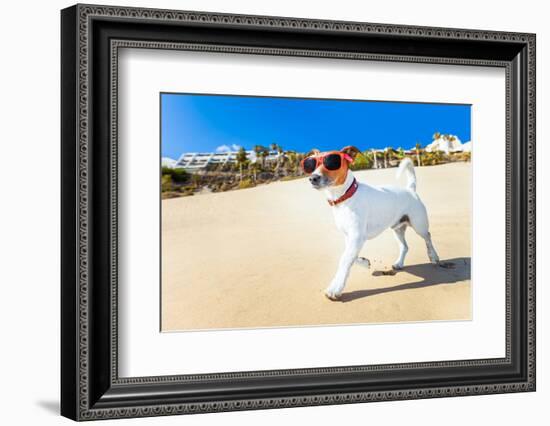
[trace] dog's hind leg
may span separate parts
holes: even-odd
[[[428,232],[425,236],[421,236],[424,238],[426,244],[428,256],[432,264],[438,264],[439,262],[439,257],[433,245],[431,238],[431,234]]]
[[[439,264],[439,257],[433,245],[430,232],[429,231],[429,224],[425,208],[421,215],[410,216],[410,224],[420,237],[424,239],[427,249],[427,253],[431,263],[435,264]]]
[[[393,269],[398,270],[402,269],[404,264],[405,257],[408,251],[408,246],[405,237],[405,233],[407,225],[404,223],[393,228],[392,228],[395,237],[398,242],[399,246],[399,256],[395,262],[392,266]]]

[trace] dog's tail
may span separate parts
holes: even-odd
[[[404,158],[400,163],[397,172],[397,178],[399,179],[404,172],[407,178],[407,182],[406,186],[410,191],[416,192],[416,177],[412,160],[409,158]]]

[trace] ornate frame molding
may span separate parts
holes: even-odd
[[[76,140],[64,142],[76,145],[75,191],[76,237],[76,278],[67,285],[75,285],[76,305],[74,315],[77,325],[75,375],[76,407],[65,408],[65,414],[80,420],[238,410],[438,397],[526,391],[535,390],[535,40],[533,34],[377,24],[256,16],[82,5],[76,5],[73,11],[77,27],[72,29],[76,38]],[[92,38],[90,33],[93,19],[114,19],[144,23],[212,24],[230,27],[379,35],[386,37],[407,37],[427,39],[504,42],[526,47],[526,130],[525,163],[528,171],[525,190],[527,234],[526,331],[526,380],[509,383],[401,389],[384,391],[331,393],[302,396],[285,396],[223,400],[211,402],[169,403],[121,407],[102,406],[91,398],[90,380],[91,370],[90,361],[91,343],[90,318],[91,218],[92,210],[91,199],[90,138],[91,90],[90,71]],[[512,61],[400,55],[302,49],[238,46],[175,42],[113,39],[110,43],[110,66],[111,116],[110,229],[110,282],[111,288],[110,311],[110,340],[111,344],[110,381],[112,386],[165,384],[259,377],[320,375],[422,368],[462,367],[509,364],[511,360],[512,298],[512,268],[509,260],[513,249],[511,245],[512,173],[512,139],[514,130],[510,127],[514,90],[512,78],[513,66]],[[296,370],[285,370],[188,376],[169,376],[121,379],[117,372],[117,204],[117,77],[119,48],[143,48],[189,50],[243,54],[284,55],[379,61],[411,62],[502,67],[506,68],[507,152],[507,211],[506,358],[462,361]]]

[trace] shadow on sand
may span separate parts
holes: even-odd
[[[358,299],[375,295],[397,291],[423,288],[437,285],[450,284],[470,279],[471,271],[471,261],[470,257],[462,257],[447,260],[443,262],[441,266],[430,264],[431,263],[406,266],[401,271],[374,271],[372,276],[395,275],[406,273],[411,274],[423,279],[419,282],[407,283],[389,287],[353,291],[342,294],[341,298],[341,302],[349,302]]]

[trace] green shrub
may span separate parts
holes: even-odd
[[[165,176],[165,175],[170,176],[173,182],[178,183],[184,183],[188,181],[190,176],[190,174],[182,168],[174,168],[162,167],[162,175]]]
[[[239,182],[238,188],[240,189],[251,188],[255,186],[254,182],[251,179],[247,178]]]
[[[470,162],[471,160],[471,152],[466,151],[461,153],[460,152],[459,157],[460,161]]]
[[[228,182],[223,182],[220,188],[220,191],[224,192],[225,191],[231,190],[233,186],[229,183]]]
[[[166,174],[167,175],[162,175],[161,182],[161,191],[163,192],[167,192],[172,191],[173,187],[172,177],[171,176]]]
[[[442,164],[446,162],[448,162],[448,156],[442,151],[433,151],[431,152],[425,152],[422,158],[422,164],[425,165],[437,165]]]
[[[354,162],[350,165],[351,170],[359,170],[368,169],[372,168],[373,164],[373,158],[371,153],[367,152],[363,153],[359,153],[355,158]]]
[[[179,183],[183,183],[189,180],[189,173],[183,169],[181,168],[177,168],[179,169],[173,169],[173,171],[172,178],[174,182]]]
[[[195,188],[199,188],[201,184],[202,180],[200,175],[196,174],[191,174],[191,180],[192,184]]]

